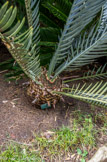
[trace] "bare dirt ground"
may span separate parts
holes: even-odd
[[[66,103],[61,103],[63,102],[58,103],[55,109],[51,108],[51,109],[44,110],[38,109],[30,103],[27,96],[26,95],[26,87],[22,86],[24,85],[22,84],[26,82],[26,80],[21,80],[20,79],[19,84],[15,84],[15,82],[8,83],[10,82],[5,81],[2,74],[0,74],[0,144],[2,144],[8,140],[9,139],[15,140],[17,141],[24,142],[29,141],[32,137],[32,132],[42,132],[51,129],[57,128],[62,126],[63,125],[69,125],[70,116],[71,111],[73,111],[82,107],[83,111],[87,109],[88,112],[89,108],[89,105],[85,103],[79,102],[74,101],[71,99],[66,98]],[[68,102],[72,104],[74,105],[72,106],[68,106]]]

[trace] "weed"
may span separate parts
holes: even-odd
[[[68,153],[68,152],[72,152],[80,146],[87,147],[85,146],[91,147],[95,146],[95,136],[96,132],[93,125],[92,120],[91,118],[85,118],[83,122],[83,126],[81,127],[80,128],[80,123],[79,125],[76,119],[75,121],[74,119],[72,128],[64,127],[64,126],[58,130],[54,130],[54,131],[53,135],[49,138],[47,139],[46,137],[42,136],[40,137],[36,135],[36,141],[38,145],[38,149],[39,148],[41,153],[45,152],[45,155],[47,152],[47,155],[64,155]]]
[[[43,159],[47,161],[52,161],[54,159],[59,162],[58,158],[59,159],[63,159],[67,157],[72,157],[72,155],[76,153],[76,156],[78,153],[81,162],[85,162],[86,159],[89,153],[89,151],[97,145],[96,141],[100,131],[102,133],[107,130],[106,129],[107,124],[106,123],[106,115],[107,114],[103,115],[105,113],[99,112],[98,112],[94,115],[90,113],[90,115],[86,113],[81,113],[80,111],[76,111],[72,113],[71,123],[69,127],[67,127],[63,126],[62,128],[50,131],[43,133],[40,137],[39,135],[35,135],[35,139],[33,143],[30,145],[33,145],[29,147],[21,145],[10,145],[6,148],[4,152],[2,151],[1,150],[0,158],[0,162],[31,162],[35,161],[38,162],[45,162],[41,159]],[[100,128],[97,126],[96,128],[96,124],[100,123],[97,121],[101,121]]]
[[[81,156],[81,160],[80,158],[81,162],[85,162],[85,159],[88,154],[89,153],[85,150],[84,149],[83,153],[81,149],[77,149],[78,156],[79,154]]]
[[[7,147],[3,153],[1,150],[0,157],[0,162],[35,162],[33,161],[39,162],[43,162],[41,158],[40,157],[39,153],[30,149],[27,147],[20,145],[22,146],[18,145],[14,145],[12,144],[8,146]]]

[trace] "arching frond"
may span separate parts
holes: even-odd
[[[40,50],[38,45],[40,41],[40,31],[39,16],[39,6],[40,0],[25,0],[26,9],[28,21],[29,27],[33,27],[33,39],[32,37],[33,41],[32,41],[34,46],[35,43],[36,45],[36,46],[38,49],[38,55],[40,51]]]
[[[44,14],[46,13],[40,12],[40,20],[44,26],[52,27],[60,29],[59,25],[57,24],[52,20],[47,16],[49,15]]]
[[[105,24],[107,24],[107,2],[106,2],[103,7],[102,10],[102,14],[100,19],[100,23],[99,30],[104,29]]]
[[[8,1],[1,7],[0,12],[0,32],[4,35],[2,36],[11,37],[15,37],[19,32],[22,28],[24,24],[25,20],[25,18],[22,18],[24,19],[20,22],[19,20],[18,22],[15,26],[14,25],[12,29],[9,28],[13,25],[13,24],[15,20],[17,11],[17,10],[16,6],[14,9],[12,5],[8,10],[8,4],[9,2]]]
[[[14,21],[16,17],[17,10],[15,6],[15,8],[11,7],[8,10],[8,2],[6,2],[2,7],[0,10],[0,13],[4,13],[2,14],[0,14],[0,37],[3,42],[9,51],[21,67],[26,74],[33,80],[36,81],[36,80],[40,75],[40,66],[39,59],[36,52],[37,52],[37,48],[35,51],[35,44],[33,47],[32,44],[33,28],[31,27],[26,31],[22,34],[20,34],[20,32],[24,24],[25,18],[20,22],[19,20],[16,24],[16,25],[13,26]],[[11,26],[11,30],[10,28]]]
[[[56,69],[55,73],[55,77],[61,73],[64,70],[69,67],[71,70],[75,70],[85,65],[87,65],[94,61],[98,58],[103,56],[107,56],[107,24],[102,32],[102,28],[99,32],[99,29],[95,30],[95,25],[92,29],[88,35],[89,36],[87,36],[86,32],[82,38],[81,35],[77,44],[77,48],[75,51],[75,49],[72,45],[71,47],[71,51],[70,51],[68,59],[60,66]]]
[[[40,45],[47,46],[54,46],[55,47],[58,42],[58,35],[60,34],[60,30],[56,28],[48,27],[43,27],[39,30],[42,31],[40,33],[42,42],[41,40]]]
[[[88,84],[90,85],[85,84],[81,87],[79,83],[77,86],[73,85],[75,86],[72,86],[72,88],[65,88],[64,90],[68,91],[66,92],[58,92],[58,93],[71,97],[84,101],[89,102],[87,103],[93,104],[98,106],[102,106],[107,108],[107,83],[105,83],[101,81],[102,82],[98,82],[94,84],[95,83]]]
[[[72,5],[70,1],[66,0],[44,0],[42,4],[45,8],[47,8],[50,12],[51,13],[57,18],[60,20],[63,20],[61,21],[66,22],[67,17],[70,10],[71,6]]]
[[[106,67],[107,69],[107,64],[103,65],[105,66],[100,66],[96,71],[95,68],[93,70],[89,70],[88,72],[83,75],[83,77],[81,77],[69,80],[63,81],[63,83],[73,82],[74,81],[84,80],[88,80],[91,79],[89,80],[98,79],[106,79],[107,77],[107,71]]]
[[[91,0],[74,0],[74,3],[72,7],[69,15],[61,37],[56,51],[51,61],[49,69],[48,76],[50,77],[55,68],[56,63],[60,62],[66,58],[69,53],[69,50],[75,37],[77,36],[88,23],[92,21],[92,20],[100,10],[102,6],[106,1],[107,0],[99,0],[95,1]]]
[[[57,8],[61,8],[59,9],[64,13],[66,13],[64,14],[68,16],[69,13],[72,5],[72,4],[71,0],[55,0],[55,4],[59,7]]]

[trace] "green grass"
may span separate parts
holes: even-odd
[[[58,129],[49,131],[44,133],[40,135],[35,135],[34,143],[33,141],[30,146],[21,145],[13,143],[12,144],[7,146],[5,150],[0,152],[0,162],[31,162],[35,161],[38,162],[43,162],[47,161],[47,159],[51,161],[53,159],[59,162],[58,158],[59,159],[66,157],[75,153],[80,156],[80,162],[84,162],[88,155],[88,150],[97,147],[98,139],[99,138],[101,132],[101,134],[105,134],[107,129],[107,122],[106,113],[101,111],[96,112],[92,110],[92,113],[88,113],[79,111],[75,111],[71,113],[71,118],[70,123],[68,128],[64,126]]]
[[[94,128],[91,117],[87,118],[85,118],[82,122],[82,126],[75,120],[74,119],[73,124],[71,128],[65,127],[64,126],[58,130],[54,130],[53,132],[54,132],[50,139],[45,138],[47,137],[41,136],[42,137],[35,135],[37,145],[39,150],[40,150],[41,154],[44,153],[48,155],[49,156],[66,154],[66,153],[75,151],[77,148],[86,147],[88,146],[92,147],[96,145],[95,137],[97,132],[96,131]]]
[[[1,150],[0,158],[0,162],[43,162],[43,161],[40,156],[40,154],[31,148],[31,149],[27,147],[20,145],[15,144],[11,144],[9,147],[8,145],[6,149],[3,153]]]
[[[88,112],[83,112],[76,110],[78,111],[74,111],[71,115],[71,119],[69,127],[67,127],[63,126],[63,127],[57,130],[52,130],[52,134],[51,134],[50,138],[47,136],[43,134],[41,136],[35,135],[36,143],[36,145],[42,155],[44,155],[44,154],[48,157],[55,157],[53,158],[62,156],[63,157],[69,155],[67,154],[72,154],[76,151],[78,155],[78,150],[81,150],[80,158],[82,162],[86,160],[85,159],[88,155],[88,150],[92,150],[92,148],[96,148],[97,147],[98,137],[100,136],[100,132],[101,133],[105,134],[107,129],[107,120],[106,115],[105,113],[100,111],[98,112],[86,113]],[[99,122],[100,120],[100,124]],[[48,131],[47,134],[48,135]]]

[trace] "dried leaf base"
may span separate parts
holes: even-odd
[[[61,99],[61,96],[58,94],[53,93],[53,91],[61,91],[62,87],[62,82],[60,78],[57,78],[54,82],[50,82],[47,77],[46,74],[46,70],[43,70],[42,74],[39,80],[38,80],[41,85],[38,84],[32,81],[30,81],[30,84],[28,88],[27,93],[32,99],[32,104],[34,104],[40,107],[40,105],[45,104],[47,103],[49,107],[51,105],[55,108],[56,103]]]

